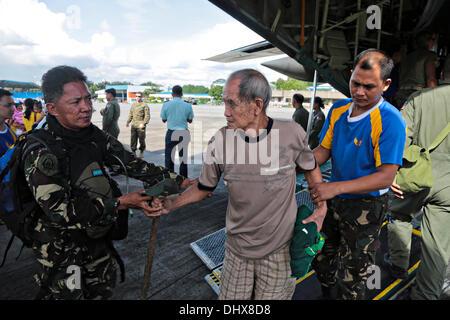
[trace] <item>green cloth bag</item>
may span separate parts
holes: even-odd
[[[314,212],[306,205],[301,205],[298,209],[297,214],[297,218],[294,230],[294,234],[290,244],[290,254],[291,258],[290,262],[291,270],[291,277],[298,278],[305,276],[308,272],[311,264],[316,254],[320,252],[324,243],[324,239],[321,234],[317,230],[317,225],[313,221],[307,224],[303,224],[302,221],[310,216]]]
[[[407,193],[417,193],[427,188],[431,188],[434,183],[431,170],[431,161],[430,154],[447,136],[450,130],[450,124],[448,124],[441,132],[433,142],[429,148],[425,148],[415,145],[410,145],[404,152],[402,166],[398,171],[394,182],[399,185],[402,190]]]

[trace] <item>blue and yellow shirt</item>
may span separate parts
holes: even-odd
[[[350,117],[353,107],[352,98],[337,101],[329,111],[327,118],[320,134],[320,145],[325,148],[331,150],[332,168],[331,182],[352,180],[375,173],[377,167],[383,164],[395,164],[402,165],[402,159],[406,135],[406,124],[398,110],[382,98],[375,106],[366,112],[356,117]],[[366,194],[342,194],[338,197],[353,199],[368,196],[378,196],[386,193],[389,189],[385,189]]]
[[[5,123],[6,128],[1,132],[0,133],[0,156],[3,156],[7,150],[11,148],[15,145],[17,138],[16,134],[14,132],[9,125]]]

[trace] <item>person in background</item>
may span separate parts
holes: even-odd
[[[165,167],[174,172],[174,157],[175,153],[173,151],[178,144],[179,156],[181,160],[180,167],[180,175],[187,177],[188,173],[187,161],[188,155],[188,147],[190,140],[190,133],[188,129],[188,123],[192,123],[193,118],[194,116],[191,104],[187,103],[182,100],[183,92],[181,86],[177,85],[173,87],[172,92],[173,100],[164,103],[161,112],[161,118],[164,124],[167,122],[167,131],[165,141]]]
[[[146,134],[146,126],[150,119],[150,110],[148,106],[142,99],[142,93],[138,92],[136,95],[136,102],[132,104],[127,122],[125,127],[129,127],[131,122],[131,137],[130,146],[133,153],[136,154],[137,144],[139,139],[139,149],[140,151],[139,158],[143,158],[144,152],[146,148],[146,142],[145,144]]]
[[[38,123],[41,119],[42,121],[43,115],[41,118],[42,106],[41,104],[40,109],[38,103],[36,100],[30,98],[26,98],[24,102],[25,106],[25,110],[23,116],[23,120],[26,132],[30,131],[33,129],[33,125]]]
[[[321,109],[323,109],[324,105],[322,99],[319,97],[315,97],[313,111],[311,126],[311,132],[309,138],[309,145],[312,150],[318,146],[319,144],[319,135],[321,131],[325,121],[325,116]]]
[[[414,300],[439,300],[441,294],[446,272],[450,257],[450,139],[449,135],[430,153],[431,163],[431,170],[434,183],[430,189],[425,189],[417,193],[404,193],[399,185],[393,183],[392,190],[395,196],[390,204],[391,218],[388,225],[388,238],[389,258],[386,262],[390,265],[390,273],[396,278],[407,278],[411,250],[412,220],[422,207],[424,212],[421,220],[421,262],[417,270],[416,284],[412,289],[410,298]],[[447,57],[444,65],[443,78],[438,87],[423,90],[412,94],[401,112],[406,122],[408,128],[406,138],[405,149],[411,145],[417,145],[427,149],[450,121],[450,57]]]
[[[11,128],[15,131],[16,135],[20,135],[21,133],[25,131],[25,128],[23,120],[23,105],[20,103],[16,103],[14,107],[14,113],[12,117],[9,121],[9,124]]]
[[[114,88],[110,88],[105,91],[106,95],[106,99],[108,102],[104,109],[101,110],[100,113],[103,117],[102,122],[102,129],[117,139],[119,135],[120,131],[118,124],[118,120],[120,116],[120,106],[116,99],[116,91]]]
[[[17,137],[13,130],[6,122],[6,120],[11,119],[13,115],[14,111],[14,101],[11,92],[0,88],[0,156],[3,156],[4,153],[16,143]]]
[[[436,68],[438,65],[438,58],[435,52],[431,51],[436,41],[436,35],[427,31],[425,31],[418,34],[416,38],[417,49],[410,53],[403,59],[400,67],[399,80],[399,89],[396,95],[396,105],[400,110],[410,95],[425,88],[431,88],[437,86]]]
[[[308,123],[309,113],[302,105],[304,101],[304,96],[300,94],[294,94],[292,100],[292,104],[295,109],[296,109],[292,117],[292,119],[296,122],[301,125],[305,132],[307,131],[307,127]]]

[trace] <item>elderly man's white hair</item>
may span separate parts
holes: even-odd
[[[260,72],[256,70],[252,69],[244,69],[233,72],[228,78],[227,81],[228,82],[233,79],[238,78],[242,80],[239,87],[239,99],[245,99],[248,103],[255,98],[259,98],[263,100],[263,106],[262,110],[265,112],[268,105],[271,99],[271,89],[270,85],[264,75]]]

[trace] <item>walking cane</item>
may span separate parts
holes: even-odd
[[[149,243],[147,253],[145,270],[144,277],[143,288],[142,286],[141,300],[147,300],[147,296],[150,283],[151,273],[154,255],[156,239],[157,232],[159,224],[159,216],[154,218],[153,218],[151,231],[150,234]]]
[[[146,265],[144,275],[144,279],[141,296],[141,300],[146,300],[150,283],[151,273],[154,256],[156,237],[159,224],[159,216],[154,218],[153,218],[148,247],[146,261]],[[177,196],[179,191],[178,186],[173,180],[167,179],[155,185],[149,189],[145,190],[144,194],[155,197],[170,199],[172,199]]]

